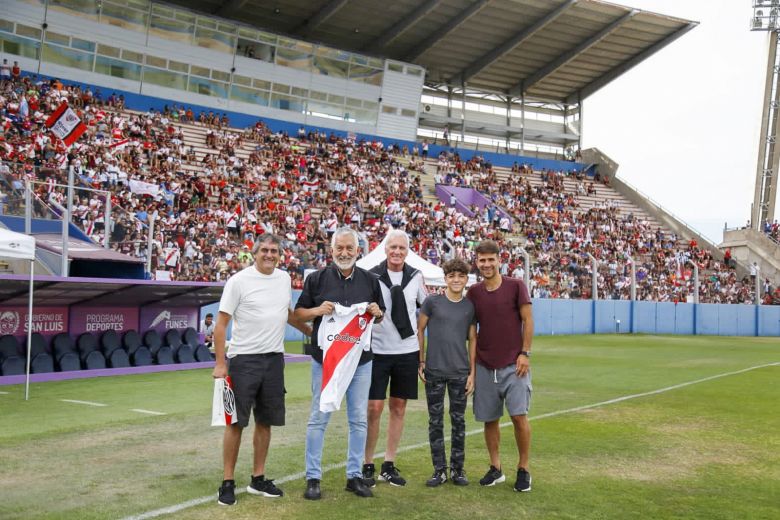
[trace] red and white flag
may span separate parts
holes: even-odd
[[[318,332],[318,343],[323,350],[322,381],[319,409],[322,413],[332,412],[340,409],[340,405],[357,368],[362,352],[369,349],[374,318],[366,312],[367,302],[346,307],[336,304],[333,314],[323,316]]]
[[[72,145],[87,129],[87,127],[73,110],[66,103],[62,103],[49,118],[45,122],[46,127],[48,128],[68,146]]]
[[[223,379],[219,378],[214,380],[214,388],[212,408],[212,426],[225,426],[235,424],[238,420],[235,399],[232,382],[229,376]]]
[[[116,139],[113,143],[109,145],[109,149],[112,153],[124,150],[125,147],[129,144],[130,140],[128,139]]]

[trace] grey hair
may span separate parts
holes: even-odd
[[[336,237],[344,235],[349,235],[353,238],[356,248],[360,248],[360,238],[357,232],[353,229],[349,227],[345,226],[337,229],[333,234],[331,238],[331,248],[335,250]]]
[[[404,230],[400,229],[393,229],[387,234],[385,244],[391,239],[397,237],[403,237],[408,250],[410,247],[410,240],[408,234]]]
[[[262,243],[270,243],[277,246],[281,253],[282,245],[282,241],[280,237],[274,234],[269,234],[265,233],[257,236],[254,244],[252,250],[252,254],[256,255]]]

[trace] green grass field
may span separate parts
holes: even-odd
[[[409,482],[405,488],[394,488],[379,482],[373,499],[360,499],[343,491],[346,442],[346,413],[335,413],[327,432],[324,463],[333,467],[323,475],[323,500],[313,503],[303,500],[303,447],[309,404],[309,367],[305,362],[287,365],[287,427],[274,429],[267,475],[282,481],[285,498],[274,500],[239,494],[237,507],[216,506],[216,491],[221,479],[221,429],[209,427],[212,384],[209,370],[202,370],[32,384],[30,402],[23,402],[23,386],[0,387],[0,425],[0,519],[51,519],[126,518],[201,498],[208,502],[171,513],[167,517],[200,519],[323,518],[609,518],[780,519],[780,365],[738,371],[780,361],[780,341],[776,338],[744,338],[656,336],[557,336],[536,338],[532,366],[534,382],[532,466],[534,491],[524,495],[512,492],[516,455],[510,427],[502,430],[502,460],[508,476],[507,483],[484,489],[476,483],[488,467],[480,426],[469,413],[466,464],[471,486],[429,489],[423,484],[432,471],[427,443],[427,415],[424,399],[409,404],[402,451],[395,462]],[[245,487],[250,477],[251,432],[247,431],[237,470],[237,486]],[[108,405],[100,407],[60,401],[66,399],[97,402]],[[166,414],[152,416],[133,408]]]

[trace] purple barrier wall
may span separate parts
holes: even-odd
[[[156,330],[160,333],[163,333],[170,329],[178,329],[182,330],[191,327],[198,330],[199,326],[198,321],[198,308],[163,306],[148,306],[142,308],[140,312],[140,331],[146,331],[152,329]]]
[[[469,208],[472,204],[481,209],[491,204],[491,200],[481,193],[474,189],[437,184],[436,187],[436,196],[449,207],[451,193],[455,195],[457,199],[455,206],[457,210],[468,216],[474,216],[474,214]],[[502,209],[497,207],[497,211],[501,216],[509,218],[511,222],[511,217],[507,212]]]
[[[71,308],[69,333],[74,337],[80,334],[87,332],[99,334],[107,330],[114,330],[118,332],[123,332],[129,330],[139,330],[139,309],[136,307],[81,307],[75,306]]]
[[[32,331],[40,333],[45,336],[52,336],[62,332],[68,332],[69,316],[69,311],[68,307],[34,307],[33,314]],[[27,326],[28,310],[27,306],[16,306],[14,307],[0,307],[0,335],[8,334],[20,337],[27,335]]]

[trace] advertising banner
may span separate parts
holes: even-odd
[[[151,329],[157,330],[161,335],[170,329],[182,330],[191,327],[198,331],[198,308],[192,307],[182,307],[162,306],[161,305],[143,307],[140,312],[140,328],[139,332],[143,333]]]
[[[83,333],[87,332],[95,334],[99,336],[102,332],[109,330],[114,330],[119,333],[129,330],[138,330],[139,320],[139,309],[136,307],[74,307],[71,308],[70,325],[70,333],[75,337]]]
[[[69,314],[68,307],[35,307],[33,312],[32,321],[32,332],[42,333],[45,336],[52,336],[59,333],[68,332]],[[0,335],[8,335],[21,336],[27,334],[28,310],[27,306],[19,306],[15,307],[0,307]]]

